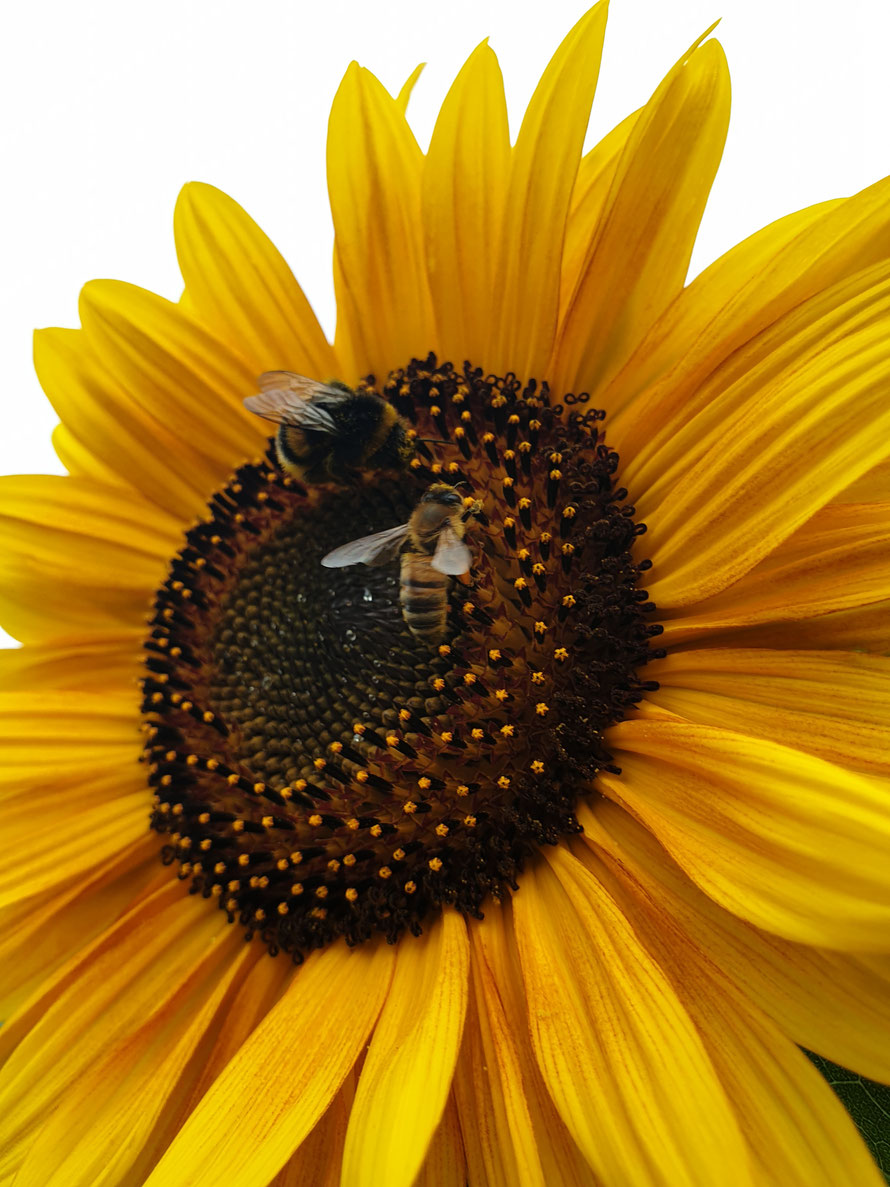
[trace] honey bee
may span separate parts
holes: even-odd
[[[338,381],[324,383],[284,371],[271,371],[259,376],[260,393],[246,398],[243,402],[250,411],[279,425],[275,441],[278,460],[284,472],[307,483],[334,482],[346,484],[355,482],[360,472],[367,469],[404,469],[415,455],[415,447],[406,425],[393,406],[373,392],[357,392]]]
[[[445,633],[451,577],[469,572],[472,560],[471,553],[464,540],[466,518],[479,510],[481,504],[477,500],[466,514],[462,512],[463,500],[453,487],[445,483],[435,483],[424,493],[408,522],[353,541],[336,548],[322,559],[322,565],[329,568],[345,567],[360,563],[376,565],[385,563],[401,553],[400,599],[404,621],[415,638],[432,646],[440,642]]]

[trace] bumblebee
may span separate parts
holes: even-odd
[[[286,474],[310,484],[329,482],[352,484],[363,470],[404,469],[415,455],[415,447],[407,425],[398,415],[393,406],[372,392],[358,392],[337,381],[322,383],[290,372],[272,371],[259,376],[260,393],[246,398],[244,404],[250,411],[279,425],[275,441],[277,460]]]
[[[401,553],[400,599],[404,621],[414,637],[431,646],[438,644],[445,635],[451,577],[468,573],[472,560],[471,552],[464,541],[466,517],[482,508],[478,500],[464,513],[462,497],[448,484],[436,483],[425,492],[407,523],[347,543],[327,554],[320,563],[327,568],[344,567],[360,563],[381,565]]]

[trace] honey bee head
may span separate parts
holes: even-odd
[[[462,499],[456,490],[447,483],[436,483],[429,487],[420,499],[415,515],[416,517],[414,526],[419,529],[433,530],[439,527],[454,514],[455,510],[462,506]]]

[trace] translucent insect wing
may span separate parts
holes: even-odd
[[[396,527],[351,541],[335,549],[322,558],[321,565],[328,568],[345,567],[361,563],[369,564],[382,563],[394,557],[408,533],[409,524],[403,524]]]
[[[471,567],[472,556],[468,547],[463,542],[449,523],[445,523],[440,530],[435,551],[431,564],[434,569],[447,575],[460,575],[466,573]]]

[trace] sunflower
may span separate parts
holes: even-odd
[[[889,1080],[890,892],[886,660],[890,425],[890,183],[792,215],[752,236],[684,287],[691,249],[727,131],[730,86],[720,44],[706,35],[683,55],[646,104],[583,154],[607,11],[600,3],[577,23],[546,68],[511,147],[499,64],[486,43],[471,55],[445,99],[426,155],[405,120],[410,84],[396,97],[352,64],[332,104],[328,157],[339,322],[331,346],[281,256],[237,204],[210,185],[187,185],[174,216],[185,294],[178,305],[123,283],[93,282],[82,291],[81,329],[38,333],[36,370],[61,421],[53,442],[70,476],[2,480],[2,620],[24,647],[2,654],[5,824],[0,1182],[23,1187],[489,1184],[878,1185],[880,1176],[845,1112],[800,1045],[873,1079]],[[332,548],[409,521],[425,493],[445,482],[460,496],[449,522],[470,551],[469,572],[437,583],[441,630],[431,642],[401,610],[399,564],[322,566]],[[371,420],[300,438],[321,457],[352,449],[339,481],[314,481],[243,402],[274,369],[351,385],[334,410],[364,408]],[[411,448],[381,455],[384,429]]]

